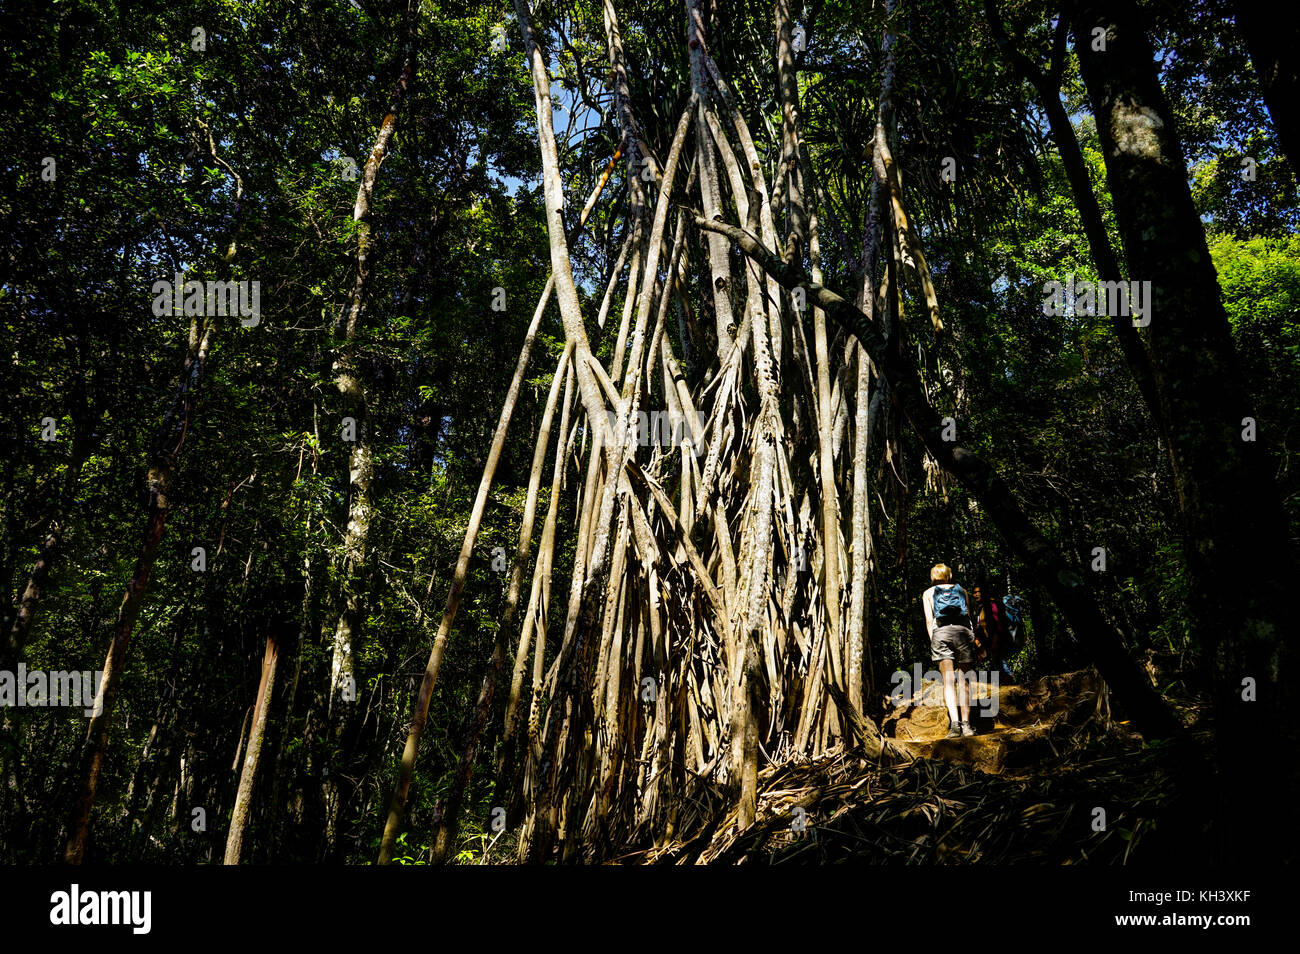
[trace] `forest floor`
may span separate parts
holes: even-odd
[[[756,823],[740,832],[734,808],[704,794],[684,809],[672,836],[650,849],[616,854],[622,863],[992,863],[1103,864],[1192,861],[1208,815],[1203,810],[1210,736],[1194,707],[1182,707],[1192,725],[1185,740],[1147,744],[1112,712],[1105,685],[1091,669],[1044,677],[1027,684],[980,685],[972,715],[979,731],[972,737],[945,738],[949,722],[937,683],[926,680],[914,696],[894,704],[883,720],[888,757],[869,761],[859,750],[770,767],[760,773]]]

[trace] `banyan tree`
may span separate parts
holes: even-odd
[[[0,460],[0,577],[11,597],[0,635],[0,846],[11,863],[524,862],[747,863],[1209,860],[1250,865],[1295,859],[1297,835],[1258,806],[1296,788],[1292,614],[1300,483],[1286,450],[1300,415],[1300,207],[1288,24],[1266,0],[482,0],[133,4],[128,0],[12,5],[8,188],[0,188],[10,232],[0,297],[5,454]],[[981,732],[943,739],[960,714],[934,703],[921,595],[935,563],[946,563],[979,606]],[[1004,592],[1027,608],[1014,641],[992,612]],[[983,693],[1003,663],[1016,683]]]
[[[1158,735],[1171,719],[1072,569],[1035,528],[994,470],[962,445],[948,369],[918,361],[916,341],[961,332],[939,299],[924,250],[927,234],[900,181],[896,94],[907,59],[893,0],[883,0],[860,27],[862,63],[876,78],[871,115],[857,118],[862,154],[851,185],[802,118],[809,31],[787,0],[772,0],[766,28],[771,76],[727,77],[711,49],[743,24],[702,0],[681,0],[680,83],[653,102],[630,64],[621,12],[604,0],[600,24],[608,59],[602,89],[619,141],[577,196],[556,141],[550,36],[529,0],[515,0],[514,36],[533,78],[552,271],[520,351],[412,718],[379,856],[392,860],[443,655],[449,646],[484,508],[543,316],[555,300],[565,336],[539,425],[503,617],[435,848],[440,859],[451,846],[466,784],[488,721],[502,714],[494,796],[523,861],[592,859],[611,845],[666,843],[695,798],[724,799],[742,827],[754,821],[759,768],[852,746],[883,760],[892,753],[869,714],[879,691],[873,666],[871,588],[880,522],[889,516],[892,459],[904,439],[922,448],[931,482],[964,484],[1016,558],[1052,598],[1136,723]],[[574,276],[573,247],[596,209],[618,256],[602,288],[584,288]],[[831,288],[822,254],[830,242],[853,262]],[[593,328],[615,343],[599,357],[590,342]]]

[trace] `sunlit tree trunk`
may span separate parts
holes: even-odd
[[[337,699],[346,686],[355,694],[354,642],[358,635],[360,619],[360,569],[364,565],[373,507],[370,488],[374,470],[372,439],[364,381],[357,366],[355,346],[356,333],[365,310],[373,268],[373,232],[370,220],[377,177],[397,126],[397,114],[413,81],[414,67],[412,59],[408,56],[362,173],[352,217],[357,229],[356,276],[346,301],[335,321],[335,332],[342,335],[334,366],[337,387],[343,398],[344,411],[355,423],[355,440],[349,454],[349,512],[341,550],[343,564],[342,607],[334,627],[329,706],[332,714]]]
[[[254,707],[251,728],[245,752],[225,850],[224,864],[239,865],[252,802],[252,793],[261,756],[280,652],[279,636],[272,630],[268,632],[257,697]]]
[[[462,797],[471,777],[480,737],[488,721],[497,684],[503,668],[506,648],[514,631],[524,570],[529,558],[540,485],[555,410],[565,375],[571,349],[566,348],[554,373],[550,392],[536,441],[518,544],[513,560],[506,602],[481,690],[472,715],[466,741],[433,848],[433,863],[443,863],[452,850],[459,825]],[[559,440],[564,441],[564,426],[568,417],[567,398]]]
[[[353,285],[334,323],[334,333],[340,339],[335,351],[333,370],[347,424],[352,430],[349,456],[347,521],[339,553],[340,590],[331,641],[332,653],[327,711],[336,758],[333,771],[325,777],[322,785],[325,805],[327,850],[333,850],[345,795],[340,783],[341,770],[350,764],[359,689],[355,661],[356,648],[365,614],[364,595],[366,567],[375,502],[372,489],[375,471],[374,437],[367,385],[359,360],[356,335],[365,315],[373,272],[375,251],[371,215],[377,178],[397,127],[398,114],[414,80],[414,58],[409,46],[405,62],[363,169],[352,216],[357,231],[356,272]]]

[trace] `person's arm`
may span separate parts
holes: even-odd
[[[926,631],[928,637],[933,638],[934,628],[933,611],[930,596],[934,588],[932,587],[923,592],[921,600],[923,605],[923,610],[926,622]]]

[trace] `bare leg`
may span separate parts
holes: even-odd
[[[938,664],[943,681],[943,691],[944,699],[948,712],[950,724],[955,725],[960,721],[958,717],[958,699],[954,676],[954,664],[952,659],[941,659]]]
[[[955,679],[956,685],[956,693],[957,707],[960,711],[962,723],[970,723],[970,706],[968,680],[972,669],[967,665],[961,665],[959,676]]]

